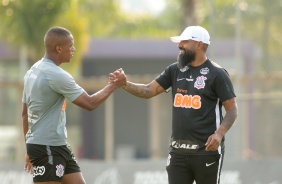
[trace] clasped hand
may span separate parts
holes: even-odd
[[[109,74],[109,79],[108,83],[112,84],[116,84],[118,87],[122,87],[126,85],[127,79],[125,74],[122,68],[118,69],[112,73]]]

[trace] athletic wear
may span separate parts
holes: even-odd
[[[178,68],[177,63],[172,64],[165,69],[155,80],[167,91],[171,88],[173,101],[172,128],[170,151],[167,163],[167,169],[169,184],[192,184],[194,181],[198,184],[218,184],[223,159],[224,145],[224,137],[217,151],[205,151],[205,144],[210,136],[215,132],[220,125],[223,118],[222,113],[222,102],[235,97],[233,86],[226,70],[208,59],[201,65],[196,67],[188,66],[182,69]]]
[[[167,169],[169,184],[193,184],[195,179],[196,184],[212,184],[219,183],[221,168],[222,166],[223,154],[217,155],[219,154],[211,155],[184,155],[171,152],[168,157],[166,171]]]
[[[209,136],[215,132],[219,126],[223,118],[222,113],[222,102],[231,98],[235,97],[235,95],[233,87],[227,71],[208,59],[208,60],[201,65],[196,67],[189,66],[189,67],[180,70],[175,63],[167,67],[155,80],[166,90],[171,87],[173,103],[171,146],[170,147],[172,152],[176,152],[182,154],[192,154],[201,155],[220,154],[224,148],[224,139],[222,140],[221,145],[217,151],[205,151],[205,144]]]
[[[28,110],[28,119],[29,129],[26,135],[26,143],[54,146],[67,145],[66,117],[65,112],[66,107],[65,98],[71,101],[73,101],[82,94],[84,90],[76,83],[71,75],[56,65],[53,61],[43,58],[32,66],[30,70],[28,70],[24,78],[24,88],[22,101],[27,104]]]
[[[27,154],[33,166],[33,182],[59,181],[63,181],[63,175],[76,172],[80,172],[80,169],[73,154],[67,144],[66,116],[65,112],[66,106],[65,98],[71,101],[73,101],[83,93],[84,91],[74,80],[71,75],[56,65],[53,61],[43,58],[32,66],[27,72],[24,78],[24,88],[22,101],[27,105],[28,111],[28,126],[29,128],[26,137]]]
[[[31,144],[26,144],[27,153],[33,165],[33,181],[36,182],[58,181],[62,182],[64,174],[68,174],[77,172],[81,172],[76,160],[76,159],[71,150],[69,146],[63,145],[65,146],[51,146]]]

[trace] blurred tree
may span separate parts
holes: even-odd
[[[247,37],[252,39],[261,48],[261,52],[262,56],[260,68],[265,71],[269,72],[277,70],[281,70],[281,60],[276,57],[282,54],[281,53],[282,43],[280,38],[282,38],[282,26],[280,22],[282,15],[282,0],[271,0],[267,1],[261,0],[250,0],[241,4],[241,10],[243,14],[244,18],[242,30]]]
[[[44,55],[43,36],[50,27],[57,25],[65,27],[70,26],[76,34],[74,35],[81,35],[78,37],[85,39],[83,35],[86,34],[85,27],[86,22],[81,19],[76,23],[72,20],[79,19],[73,16],[78,14],[78,9],[74,6],[77,6],[77,0],[63,0],[65,1],[49,0],[32,1],[26,0],[3,0],[0,6],[1,38],[7,41],[15,47],[21,49],[20,62],[21,69],[20,70],[20,78],[27,68],[26,64],[27,62],[27,58],[29,58],[34,62]],[[81,50],[76,51],[77,58],[76,62],[73,62],[69,65],[76,65],[79,60],[78,56],[83,56],[79,53],[83,51]],[[85,43],[78,41],[77,47],[80,48],[80,44]],[[81,48],[85,48],[82,45]],[[74,73],[72,69],[71,73]]]
[[[211,32],[213,39],[220,38],[233,38],[236,34],[236,26],[240,23],[241,36],[250,38],[260,45],[265,59],[269,53],[280,54],[281,43],[280,40],[275,38],[281,37],[281,24],[279,23],[282,12],[281,9],[281,4],[279,0],[248,0],[244,1],[234,0],[204,0],[200,1],[190,0],[166,0],[166,7],[161,13],[154,15],[146,13],[137,15],[119,11],[119,1],[111,0],[79,0],[67,0],[63,1],[49,0],[36,1],[31,3],[27,0],[2,0],[2,4],[0,7],[1,37],[13,43],[18,47],[22,45],[28,47],[29,53],[33,58],[37,58],[43,53],[42,41],[43,35],[50,26],[57,24],[69,28],[74,34],[77,50],[74,60],[68,67],[72,74],[75,70],[79,71],[79,64],[80,58],[87,47],[88,33],[93,37],[130,38],[167,38],[172,35],[179,34],[186,26],[198,24],[204,26]],[[236,13],[238,1],[240,3],[239,7],[242,19],[238,20]],[[269,35],[276,35],[274,38]],[[263,66],[266,68],[270,66]]]
[[[282,14],[281,10],[282,6],[281,0],[270,0],[268,1],[262,0],[202,0],[200,8],[198,5],[198,8],[203,10],[198,12],[198,16],[202,16],[203,21],[199,21],[205,25],[209,25],[214,26],[216,30],[213,35],[218,38],[231,38],[235,36],[236,26],[240,25],[243,38],[248,38],[255,42],[261,46],[268,43],[271,45],[266,45],[264,46],[270,49],[269,53],[276,54],[281,53],[281,40],[276,38],[281,38],[282,34],[281,30],[282,26],[280,21]],[[241,14],[241,20],[238,20],[236,13],[237,7]],[[209,24],[211,16],[215,16],[214,17],[213,25]],[[213,14],[210,4],[214,3]]]
[[[80,0],[79,3],[79,8],[81,13],[82,11],[87,18],[88,23],[88,31],[91,35],[93,37],[105,37],[109,36],[111,31],[115,25],[117,21],[121,19],[119,12],[118,4],[116,2],[118,1],[112,0]]]
[[[196,12],[196,0],[181,0],[181,8],[179,12],[182,16],[181,17],[181,21],[183,26],[182,29],[186,28],[187,26],[196,25],[198,24],[198,18]]]
[[[118,14],[119,19],[115,23],[109,33],[109,37],[126,38],[140,38],[144,39],[148,38],[161,39],[165,38],[166,39],[172,35],[177,34],[179,29],[180,21],[178,18],[179,13],[177,13],[178,9],[179,2],[174,0],[166,0],[166,6],[164,10],[158,14],[151,14],[147,12],[135,14],[136,13],[123,12],[119,11]]]
[[[42,54],[43,48],[42,46],[43,42],[43,38],[46,31],[55,22],[57,17],[62,11],[67,1],[46,0],[36,1],[20,0],[16,1],[8,0],[3,0],[0,13],[1,13],[0,20],[1,18],[1,37],[12,43],[16,47],[23,45],[29,47],[29,50],[36,48],[37,52],[33,54],[35,57],[38,53]]]
[[[71,31],[74,37],[75,44],[76,50],[74,56],[71,61],[71,62],[67,64],[63,64],[62,67],[75,76],[80,76],[81,68],[81,64],[83,56],[87,50],[90,38],[88,30],[88,26],[89,24],[87,16],[83,10],[79,8],[81,2],[78,0],[71,0],[69,3],[68,7],[68,11],[64,11],[61,16],[57,18],[56,24],[65,27]]]
[[[236,4],[237,0],[204,0],[199,3],[197,7],[200,10],[197,13],[201,23],[202,24],[209,30],[214,30],[210,32],[213,34],[212,35],[212,39],[221,38],[234,38],[236,30],[235,28],[237,19],[236,16]]]

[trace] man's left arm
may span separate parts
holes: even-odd
[[[206,151],[213,151],[217,150],[221,142],[221,141],[226,133],[231,127],[234,123],[238,113],[237,111],[237,107],[236,98],[234,97],[223,102],[223,105],[225,109],[226,113],[219,128],[215,131],[215,133],[211,135],[208,139],[206,143]]]

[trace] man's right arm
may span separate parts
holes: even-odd
[[[148,99],[157,95],[165,91],[165,89],[161,86],[154,80],[148,84],[143,84],[133,83],[129,81],[127,81],[126,85],[122,87],[124,90],[137,97],[141,98]]]
[[[110,82],[102,89],[95,93],[91,95],[90,95],[85,91],[77,98],[72,102],[78,106],[90,111],[95,109],[101,104],[118,88],[125,85],[126,83],[126,77],[124,73],[119,72],[119,80],[115,80]],[[111,73],[110,76],[108,77],[111,77]]]
[[[148,99],[157,95],[165,91],[165,90],[159,83],[154,80],[151,82],[147,84],[134,83],[127,80],[126,79],[126,83],[123,85],[121,85],[122,88],[129,93],[137,97],[141,98]],[[125,75],[126,78],[126,76],[122,68],[119,69],[109,75],[109,83],[110,83],[122,80]]]
[[[73,101],[74,104],[80,107],[90,111],[95,109],[107,99],[118,87],[116,84],[112,83],[110,84],[109,84],[102,89],[95,93],[91,95],[90,95],[85,91],[77,98]]]

